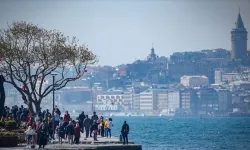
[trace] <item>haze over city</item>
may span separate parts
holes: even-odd
[[[187,0],[165,0],[167,1],[160,0],[154,1],[147,0],[129,1],[121,0],[117,1],[105,0],[102,1],[98,0],[92,1],[88,0],[80,1],[52,0],[37,1],[25,0],[21,1],[9,0],[4,0],[0,2],[0,28],[4,28],[13,21],[25,21],[34,23],[46,29],[57,29],[69,36],[75,36],[80,39],[80,43],[86,43],[91,50],[99,57],[98,65],[116,65],[130,63],[137,59],[145,59],[150,52],[153,43],[157,55],[169,57],[173,52],[194,51],[198,51],[204,49],[223,48],[231,50],[230,37],[230,32],[233,27],[240,9],[244,23],[246,28],[250,29],[250,0],[229,0],[209,1]],[[250,45],[250,39],[247,44]]]

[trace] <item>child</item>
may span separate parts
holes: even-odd
[[[33,144],[33,142],[32,138],[35,133],[35,131],[30,125],[26,131],[25,131],[27,138],[27,145],[32,144]]]

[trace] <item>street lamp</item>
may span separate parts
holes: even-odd
[[[52,126],[53,134],[53,138],[54,140],[54,136],[55,132],[54,134],[55,130],[54,131],[55,127],[54,129],[55,123],[54,115],[55,101],[55,92],[54,94],[55,90],[55,87],[54,89],[55,83],[55,76],[58,74],[52,74],[54,73],[51,74],[53,78],[53,104],[52,108],[53,106],[52,113]]]

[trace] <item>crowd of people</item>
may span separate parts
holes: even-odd
[[[97,136],[98,135],[105,138],[111,138],[112,134],[111,133],[113,125],[112,118],[106,118],[105,120],[103,116],[98,117],[95,111],[90,119],[87,114],[85,115],[83,111],[79,115],[74,121],[67,110],[61,118],[61,112],[56,105],[54,109],[53,115],[47,110],[37,114],[37,115],[33,116],[29,113],[28,109],[23,107],[24,106],[19,107],[15,105],[11,109],[5,106],[4,116],[0,119],[3,121],[12,120],[16,121],[19,127],[22,128],[27,129],[25,132],[27,136],[27,144],[34,146],[35,144],[39,144],[39,148],[44,148],[47,143],[50,139],[55,139],[54,134],[58,138],[61,145],[63,139],[67,139],[69,144],[79,144],[81,135],[81,131],[83,134],[85,131],[85,140],[92,136],[94,141],[98,141]],[[129,126],[125,121],[122,127],[121,134],[123,138],[123,144],[128,144],[128,140]]]

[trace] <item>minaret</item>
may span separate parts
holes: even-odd
[[[238,15],[237,22],[235,22],[235,27],[231,32],[231,50],[232,48],[231,54],[231,58],[234,60],[238,59],[239,60],[244,60],[246,58],[247,50],[247,32],[243,22],[242,19],[240,12],[240,8],[239,10],[239,14]]]

